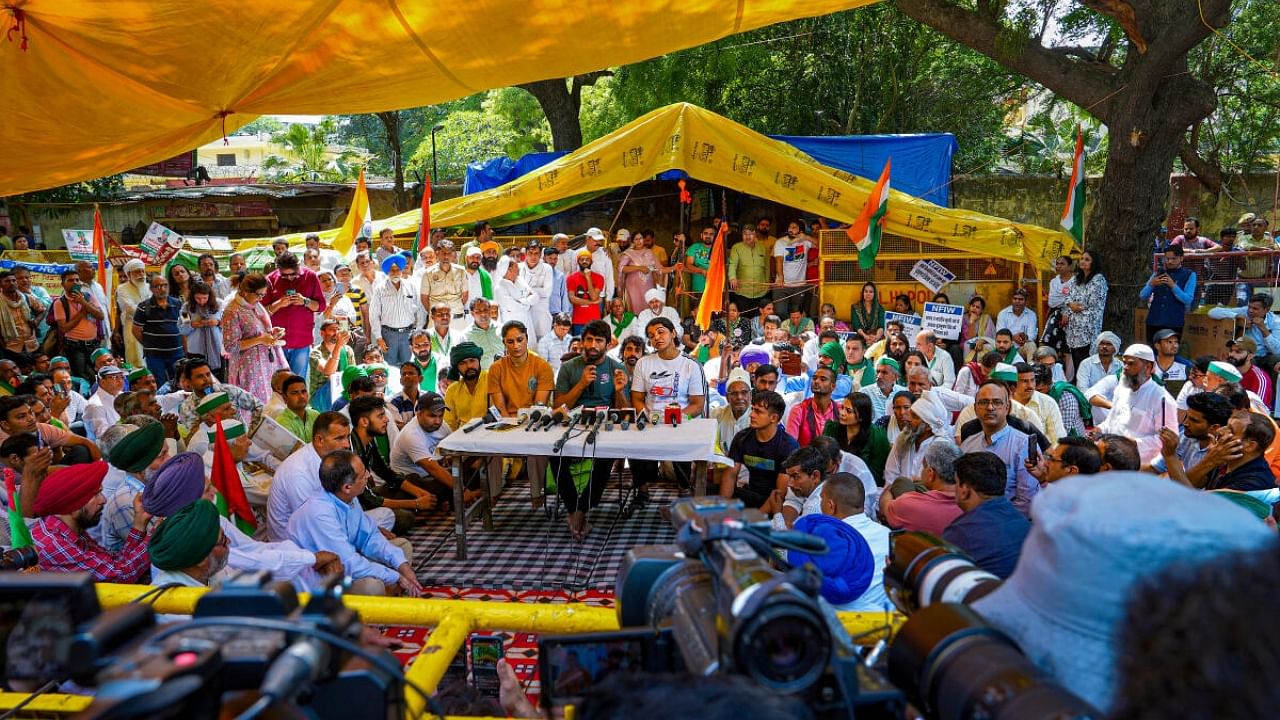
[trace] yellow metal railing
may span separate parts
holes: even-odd
[[[369,597],[348,595],[343,597],[344,604],[357,611],[366,624],[433,627],[427,641],[406,670],[407,678],[429,692],[434,692],[449,665],[472,631],[480,630],[565,634],[615,631],[619,629],[615,610],[576,604],[537,604],[425,599]],[[36,698],[20,712],[19,717],[57,717],[78,712],[89,706],[92,698],[73,695],[47,694]],[[200,596],[208,591],[203,588],[173,588],[156,598],[152,607],[160,614],[191,614]],[[97,593],[103,609],[128,604],[152,589],[147,586],[108,584],[97,584]],[[853,637],[873,635],[885,627],[886,615],[878,613],[840,613],[841,622]],[[425,699],[411,691],[406,693],[408,718],[418,716],[425,708]],[[0,712],[7,712],[28,697],[25,693],[0,693]],[[887,619],[894,631],[906,618],[893,613]]]

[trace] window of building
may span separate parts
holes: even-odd
[[[236,155],[233,153],[219,153],[216,157],[218,167],[219,166],[236,166]]]

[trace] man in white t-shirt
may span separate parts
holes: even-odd
[[[396,439],[390,453],[390,465],[395,472],[410,476],[415,484],[435,494],[438,500],[448,502],[452,497],[453,478],[450,472],[442,463],[437,448],[440,442],[450,434],[450,429],[442,422],[446,408],[444,398],[437,393],[424,391],[419,394],[415,404],[415,418],[406,424]]]
[[[674,323],[665,317],[655,317],[648,322],[645,331],[649,343],[656,351],[639,359],[632,374],[631,403],[637,413],[663,411],[670,405],[678,405],[686,418],[703,417],[707,392],[707,384],[701,365],[694,360],[681,354]],[[637,502],[647,502],[646,482],[657,479],[658,462],[649,460],[630,460],[635,485]],[[678,482],[687,486],[691,470],[690,463],[674,463]]]
[[[786,235],[778,239],[774,245],[773,254],[776,271],[775,275],[782,286],[774,288],[772,292],[775,314],[784,318],[792,308],[799,308],[805,315],[809,314],[810,296],[813,290],[806,284],[807,270],[810,254],[816,251],[816,243],[805,233],[803,223],[797,220],[790,223]]]
[[[884,589],[883,574],[889,549],[889,528],[872,520],[864,511],[865,501],[865,487],[857,477],[847,473],[835,473],[826,479],[819,491],[822,497],[821,506],[823,514],[840,519],[861,535],[867,541],[875,561],[872,580],[866,591],[854,601],[838,608],[845,611],[882,612],[892,609]]]

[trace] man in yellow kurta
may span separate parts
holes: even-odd
[[[125,280],[116,291],[116,298],[123,327],[128,327],[132,322],[136,308],[143,301],[149,298],[151,294],[146,278],[145,264],[136,258],[128,261],[123,267]],[[129,332],[122,332],[126,359],[129,364],[135,367],[140,367],[144,365],[142,342]]]

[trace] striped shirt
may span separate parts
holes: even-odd
[[[383,327],[402,329],[414,326],[416,319],[415,309],[418,299],[410,283],[402,279],[397,287],[389,278],[382,278],[375,285],[369,299],[370,309],[371,341],[381,337],[381,331]]]
[[[353,284],[347,291],[345,295],[351,302],[356,312],[351,321],[354,328],[363,329],[363,308],[369,304],[368,295],[363,290]]]
[[[176,297],[168,296],[166,307],[160,307],[152,297],[140,302],[134,313],[133,323],[142,327],[142,343],[145,355],[165,355],[182,354],[183,347],[179,327],[181,303]]]

